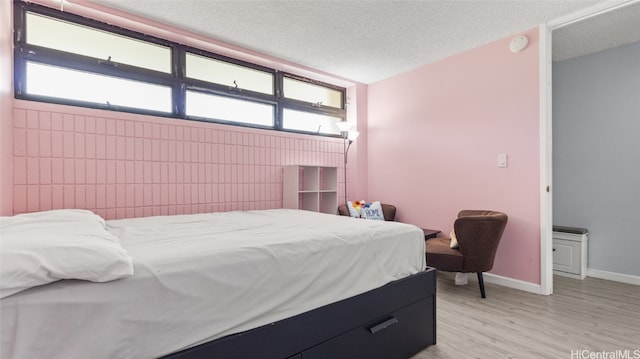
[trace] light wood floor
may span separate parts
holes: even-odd
[[[416,355],[411,359],[427,359],[472,358],[493,359],[497,358],[576,359],[581,357],[571,355],[572,351],[585,350],[595,352],[625,350],[629,348],[629,359],[640,352],[640,286],[631,285],[587,277],[584,281],[554,276],[554,294],[549,296],[537,295],[484,282],[488,298],[481,300],[477,283],[471,280],[466,286],[456,286],[452,278],[439,274],[437,292],[437,344],[426,349]]]

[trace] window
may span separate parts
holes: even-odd
[[[29,2],[15,0],[14,5],[14,75],[15,98],[179,118],[328,136],[340,135],[336,123],[345,120],[345,89],[262,66],[208,52]]]
[[[343,91],[295,79],[287,77],[284,77],[283,88],[285,97],[288,98],[312,103],[317,106],[320,105],[324,105],[335,108],[342,109],[343,107]]]
[[[273,127],[274,110],[273,106],[249,101],[242,100],[216,95],[205,94],[192,91],[187,91],[186,96],[186,110],[187,116],[205,118],[249,124],[269,127]]]
[[[110,33],[31,12],[26,12],[26,40],[27,44],[39,46],[108,61],[136,66],[166,73],[171,73],[171,52],[169,47],[151,43]]]
[[[37,63],[27,62],[26,71],[26,93],[30,95],[43,96],[61,99],[69,99],[107,106],[119,106],[171,113],[171,87],[155,85],[142,82],[119,78]]]
[[[340,132],[335,122],[340,122],[340,118],[331,116],[307,112],[287,109],[284,109],[283,120],[283,128],[286,129],[320,134],[339,135]]]
[[[273,95],[274,93],[274,75],[270,73],[257,70],[214,59],[187,53],[186,56],[186,77],[194,79],[198,79],[238,89],[247,90]]]

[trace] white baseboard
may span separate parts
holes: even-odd
[[[589,268],[588,268],[587,272],[587,276],[590,277],[597,278],[614,281],[624,283],[636,285],[640,285],[640,276],[636,276],[632,275],[618,273],[605,271]]]
[[[498,275],[484,272],[483,275],[484,282],[487,283],[497,284],[503,286],[520,290],[536,294],[543,294],[542,291],[541,285]],[[477,273],[468,273],[468,278],[476,283],[477,283]]]
[[[540,284],[537,284],[498,275],[490,273],[484,273],[483,276],[485,282],[496,284],[520,290],[537,294],[542,294],[542,289]],[[477,274],[476,276],[475,276],[477,281]]]
[[[491,283],[528,292],[536,294],[543,294],[541,285],[523,281],[486,272],[482,274],[485,283]],[[640,285],[640,276],[637,276],[599,270],[589,268],[587,272],[589,277],[597,278],[635,285]],[[477,273],[467,273],[468,279],[476,285],[477,281]],[[439,275],[444,274],[454,280],[455,273],[439,272]]]

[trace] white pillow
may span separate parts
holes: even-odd
[[[384,221],[384,216],[381,205],[381,202],[377,201],[373,202],[366,202],[365,200],[353,201],[355,202],[348,201],[347,206],[351,217],[369,219],[376,220],[380,220]]]
[[[104,220],[90,211],[82,210],[53,210],[0,218],[0,299],[30,288],[63,279],[77,279],[98,282],[105,282],[133,275],[133,263],[129,254],[120,244],[118,238],[106,231]]]
[[[363,200],[359,201],[347,201],[347,206],[349,211],[349,215],[352,217],[359,218],[361,217],[361,212],[360,214],[362,204],[367,203]]]
[[[362,218],[384,221],[384,215],[382,209],[381,202],[375,201],[376,202],[368,203],[364,206],[361,211]]]

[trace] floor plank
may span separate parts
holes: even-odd
[[[481,300],[477,283],[470,281],[468,285],[456,286],[451,277],[439,274],[437,292],[437,345],[430,347],[415,355],[412,359],[495,358],[525,359],[532,358],[579,358],[572,355],[572,351],[607,352],[629,349],[628,358],[640,357],[640,286],[626,284],[588,277],[584,281],[558,276],[554,276],[554,294],[549,296],[538,295],[485,282],[487,298]]]

